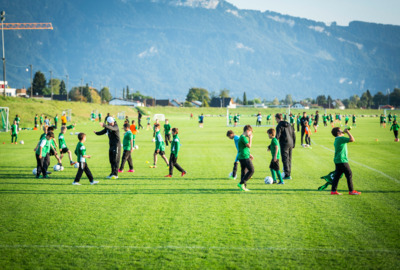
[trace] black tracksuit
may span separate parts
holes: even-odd
[[[295,131],[292,125],[291,125],[286,121],[280,121],[277,126],[276,129],[276,137],[280,143],[280,147],[282,159],[283,167],[285,175],[285,177],[287,177],[291,176],[291,168],[292,154],[292,150],[295,146],[296,138]]]
[[[120,170],[123,171],[126,160],[128,163],[130,171],[131,170],[133,170],[133,164],[131,154],[131,150],[124,150],[123,153],[122,162],[121,160]]]
[[[109,161],[111,165],[111,174],[109,175],[113,175],[118,176],[118,168],[120,160],[121,152],[121,144],[119,132],[119,128],[117,122],[114,122],[114,126],[109,125],[105,125],[103,130],[95,133],[97,134],[95,135],[102,135],[107,134],[109,138]]]
[[[305,123],[308,122],[309,122],[309,120],[308,116],[304,117],[304,116],[300,119],[301,129],[301,144],[303,144],[303,140],[305,132],[305,127],[306,127]]]
[[[92,174],[86,162],[79,162],[79,168],[76,176],[74,182],[79,182],[81,177],[84,171],[90,182],[93,182],[94,179]]]
[[[138,118],[138,129],[139,131],[141,127],[143,130],[143,126],[141,124],[142,115],[139,111]]]
[[[351,192],[355,189],[353,189],[352,176],[352,172],[348,163],[336,163],[335,165],[336,167],[335,174],[332,185],[332,192],[338,191],[337,190],[337,188],[339,180],[343,173],[345,174],[347,181],[349,192]]]
[[[245,184],[243,185],[247,186],[247,181],[251,178],[254,173],[254,167],[250,158],[248,159],[239,159],[239,160],[241,167],[241,180],[240,184]],[[247,168],[247,173],[246,171]]]

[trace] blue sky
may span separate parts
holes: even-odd
[[[269,10],[285,14],[324,22],[328,24],[335,21],[340,25],[347,25],[351,21],[357,20],[361,21],[388,24],[400,25],[400,0],[226,0],[242,9],[252,9],[264,11]]]

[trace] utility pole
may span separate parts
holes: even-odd
[[[102,85],[100,82],[100,91],[101,101],[101,105],[102,103]]]
[[[29,65],[30,69],[31,83],[31,99],[33,96],[33,79],[32,75],[33,77],[32,73],[33,65],[31,65],[33,64]]]
[[[83,83],[83,79],[81,77],[81,85],[80,89],[81,101],[82,103],[82,96],[83,92],[82,89],[83,91],[82,87]]]
[[[68,101],[68,83],[69,77],[70,76],[66,75],[66,85],[67,99],[67,103]]]
[[[4,28],[3,23],[5,20],[5,11],[2,11],[1,14],[1,19],[2,37],[2,42],[3,60],[3,74],[4,90],[3,94],[5,97],[6,93],[6,69],[5,54],[4,37]]]
[[[50,79],[51,93],[51,100],[53,100],[53,91],[52,76],[52,72],[50,69]]]

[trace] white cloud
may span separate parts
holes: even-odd
[[[330,53],[329,53],[326,51],[323,50],[319,51],[316,55],[317,57],[330,61],[335,61],[335,60]]]
[[[23,36],[19,33],[17,33],[17,36],[20,40],[22,37]]]
[[[39,41],[37,41],[38,46],[39,45],[43,45],[43,42]]]
[[[274,16],[268,15],[267,17],[275,21],[282,23],[286,23],[291,27],[292,27],[296,24],[295,23],[294,21],[290,19],[287,19],[277,16],[278,15]]]
[[[363,45],[359,43],[350,41],[345,39],[341,37],[337,38],[337,39],[342,42],[346,42],[355,46],[360,50],[364,49],[363,48]]]
[[[239,14],[237,10],[233,10],[229,9],[228,10],[224,11],[231,14],[239,18],[242,18]]]
[[[347,80],[347,78],[343,78],[343,77],[339,79],[339,83],[342,84],[346,82]]]
[[[351,81],[347,84],[352,85],[354,83]]]
[[[281,73],[280,71],[267,71],[266,74],[267,76],[278,77],[282,74]]]
[[[237,61],[236,63],[234,60],[229,60],[228,63],[230,65],[240,65],[240,62]]]
[[[175,1],[171,3],[178,6],[196,7],[200,7],[208,9],[216,9],[220,1],[218,0],[175,0]]]
[[[313,30],[317,32],[323,33],[325,29],[324,27],[318,26],[309,26],[308,28]]]
[[[142,58],[156,55],[158,52],[157,48],[154,46],[153,46],[148,49],[144,51],[139,54],[138,55],[139,58]]]
[[[254,49],[250,47],[245,46],[243,43],[236,43],[236,48],[238,49],[242,49],[248,51],[252,53],[254,53]]]

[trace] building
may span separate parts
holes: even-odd
[[[389,110],[393,110],[396,108],[390,105],[383,105],[378,107],[380,108],[379,109]]]
[[[335,108],[341,109],[339,110],[344,110],[345,108],[344,104],[340,101],[342,100],[335,100],[331,103],[334,105]]]
[[[213,97],[209,104],[211,108],[212,107],[219,107],[236,108],[236,104],[232,98],[227,98]]]
[[[304,109],[304,106],[302,104],[298,103],[295,104],[290,108],[295,109]]]
[[[177,101],[176,99],[173,99],[171,102],[172,105],[176,107],[182,107],[182,103]]]
[[[138,101],[130,101],[117,98],[115,98],[109,101],[109,105],[122,106],[140,107],[142,107],[145,105],[142,102]]]
[[[156,102],[156,106],[173,106],[173,105],[170,101],[169,99],[161,100],[162,99],[157,99]]]
[[[24,88],[20,89],[16,89],[16,96],[21,97],[27,97],[27,90]]]
[[[6,81],[4,86],[4,81],[0,81],[0,94],[3,95],[4,93],[4,89],[5,87],[6,91],[5,95],[9,97],[16,97],[16,89],[14,88],[9,88],[8,82]]]
[[[201,107],[202,106],[202,102],[200,101],[192,101],[191,103],[193,107]]]

